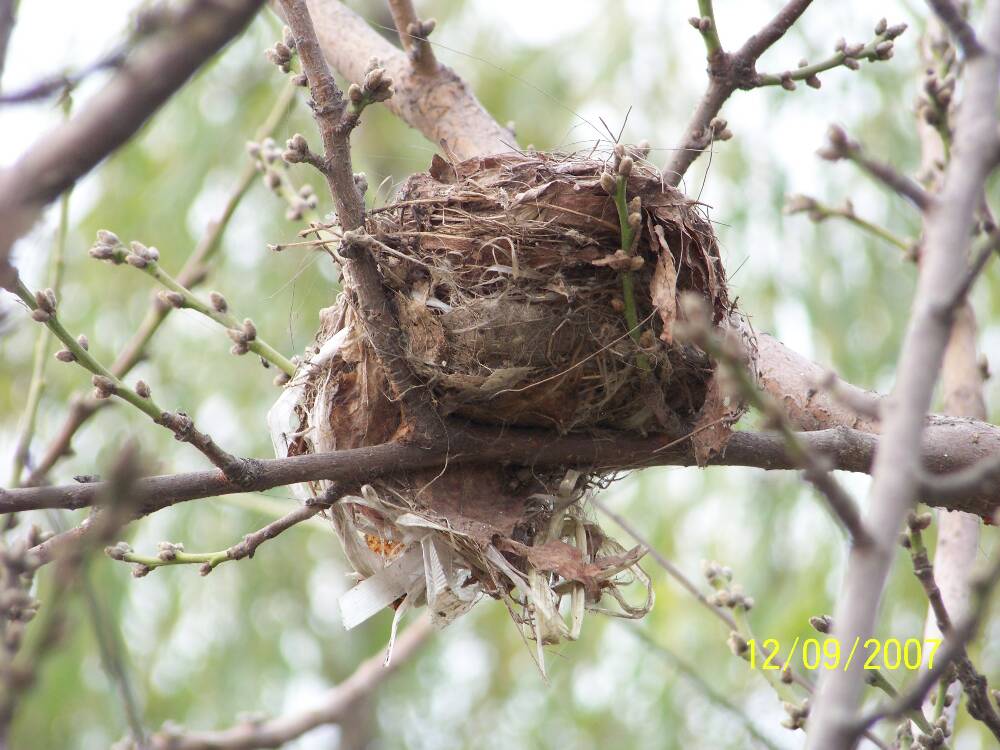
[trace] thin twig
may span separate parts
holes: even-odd
[[[43,328],[39,330],[34,350],[32,372],[17,442],[14,452],[14,461],[11,477],[11,484],[17,486],[21,482],[23,471],[29,465],[31,444],[34,436],[38,410],[45,384],[44,376],[49,360],[51,333],[48,328]],[[65,266],[65,251],[69,220],[68,218],[71,189],[61,195],[58,225],[49,266],[49,286],[58,298],[61,293],[61,289]]]
[[[113,559],[136,565],[133,575],[140,577],[159,567],[177,565],[196,564],[200,566],[200,572],[203,576],[208,574],[223,562],[252,558],[260,545],[276,537],[290,528],[315,516],[329,506],[325,503],[315,502],[303,505],[256,531],[248,534],[238,543],[224,550],[206,553],[191,553],[185,552],[182,545],[170,543],[161,543],[159,553],[154,557],[136,554],[128,544],[122,542],[106,549],[106,553]]]
[[[905,253],[911,252],[914,244],[894,234],[884,227],[857,215],[852,202],[848,200],[840,207],[836,207],[825,204],[807,195],[795,194],[787,197],[784,209],[785,214],[806,213],[811,221],[818,224],[831,218],[840,218],[884,241],[895,246]]]
[[[73,90],[88,77],[101,71],[120,67],[126,58],[126,49],[123,45],[109,53],[104,55],[79,70],[72,73],[65,73],[48,76],[22,89],[0,94],[0,105],[7,104],[27,104],[58,94],[64,95]]]
[[[221,294],[212,293],[210,303],[205,303],[163,269],[159,262],[159,252],[154,248],[133,241],[128,249],[121,244],[116,235],[105,230],[100,230],[97,243],[90,251],[92,257],[108,261],[115,265],[128,264],[143,271],[167,289],[158,296],[164,303],[174,308],[193,310],[221,325],[233,341],[232,354],[241,355],[253,351],[266,363],[273,364],[289,377],[293,376],[297,366],[261,337],[250,319],[240,320],[230,312],[228,302]]]
[[[688,168],[713,141],[711,122],[717,119],[723,105],[747,78],[748,72],[752,73],[754,64],[761,54],[782,36],[811,4],[811,0],[791,0],[768,23],[761,31],[749,38],[737,53],[726,53],[718,41],[717,26],[713,11],[709,16],[714,37],[711,41],[707,40],[709,84],[686,128],[680,144],[663,171],[664,182],[674,187],[679,185]],[[699,2],[699,8],[703,10],[702,17],[706,16],[703,5]],[[708,30],[703,31],[699,28],[704,37]]]
[[[190,289],[200,285],[208,274],[208,264],[221,246],[221,240],[232,218],[258,173],[253,163],[249,161],[244,167],[218,216],[210,222],[177,276],[177,283]],[[26,484],[40,484],[60,459],[69,454],[72,440],[78,430],[102,407],[112,402],[88,397],[78,397],[71,402],[69,412],[55,437],[29,474]],[[124,378],[144,356],[149,343],[173,308],[155,296],[146,314],[136,331],[108,369],[115,377]],[[282,91],[254,137],[257,142],[269,136],[286,118],[295,99],[297,87],[290,81]]]
[[[833,513],[850,535],[854,546],[865,547],[871,545],[871,536],[863,523],[855,502],[831,474],[833,467],[828,459],[812,452],[794,429],[785,412],[776,401],[760,389],[746,368],[746,353],[741,344],[732,337],[721,340],[711,326],[708,312],[700,298],[686,295],[683,299],[686,319],[677,328],[676,335],[688,338],[725,367],[738,393],[762,413],[768,421],[785,439],[789,454],[803,472],[803,477],[821,493]]]
[[[1000,557],[996,557],[985,572],[978,576],[973,583],[975,603],[966,616],[956,624],[949,623],[949,628],[943,633],[945,640],[935,654],[933,666],[922,672],[918,678],[894,703],[880,707],[860,718],[852,728],[856,731],[870,726],[882,718],[902,716],[909,711],[922,705],[927,694],[932,687],[952,665],[961,660],[966,651],[965,646],[976,634],[986,611],[990,592],[1000,580]],[[991,731],[996,735],[995,726],[990,726]],[[989,701],[988,690],[984,697]]]
[[[932,517],[928,514],[921,516],[912,513],[908,519],[909,535],[907,540],[915,575],[923,587],[940,632],[945,638],[954,637],[954,627],[944,601],[942,593],[935,579],[934,569],[922,537],[922,531],[930,525]],[[986,679],[976,670],[963,644],[956,647],[954,658],[958,677],[967,695],[967,709],[970,715],[984,723],[1000,741],[1000,717],[992,701]]]
[[[432,18],[423,22],[417,17],[412,0],[388,0],[389,7],[402,44],[413,62],[414,67],[420,74],[429,75],[435,73],[438,68],[438,64],[431,46],[426,37],[433,31],[435,24]]]
[[[870,157],[859,143],[849,138],[841,127],[834,125],[828,130],[828,146],[820,150],[819,155],[825,159],[832,161],[844,159],[852,162],[894,192],[908,199],[923,212],[927,212],[933,202],[932,196],[916,181],[900,173],[888,164]]]
[[[372,696],[378,688],[416,655],[434,631],[427,617],[422,617],[405,629],[396,641],[392,653],[392,661],[386,666],[384,654],[377,654],[363,661],[349,677],[323,694],[315,697],[312,708],[263,721],[242,723],[227,729],[213,731],[163,730],[152,737],[153,750],[250,750],[279,747],[320,726],[339,723],[345,720],[362,699]]]
[[[148,386],[140,380],[134,389],[115,376],[89,352],[89,344],[85,337],[74,338],[57,317],[55,294],[49,289],[33,294],[18,278],[15,287],[17,295],[32,312],[34,319],[47,327],[66,348],[56,354],[61,361],[77,363],[93,375],[92,381],[98,398],[117,397],[137,408],[156,423],[170,429],[178,440],[189,443],[203,454],[229,478],[234,481],[245,480],[251,472],[252,463],[229,454],[220,448],[210,436],[197,430],[192,420],[182,412],[169,412],[164,410],[153,401]]]

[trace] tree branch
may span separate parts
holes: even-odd
[[[673,187],[678,186],[687,170],[703,151],[720,138],[718,133],[728,131],[713,127],[725,102],[738,89],[748,90],[766,86],[778,85],[789,91],[796,89],[796,81],[805,81],[810,87],[817,88],[821,85],[817,74],[842,66],[853,70],[859,67],[859,60],[887,60],[892,56],[893,40],[906,30],[905,23],[889,27],[884,18],[875,26],[875,38],[867,44],[847,45],[841,40],[832,56],[812,66],[803,60],[795,71],[789,70],[777,75],[757,73],[756,64],[761,55],[783,36],[811,4],[811,0],[791,0],[756,34],[752,36],[734,53],[726,52],[718,42],[717,33],[712,40],[707,35],[716,28],[714,15],[691,19],[691,23],[706,38],[709,84],[688,124],[681,142],[663,171],[664,180]]]
[[[156,557],[144,556],[136,553],[125,541],[106,548],[105,553],[112,559],[134,564],[133,575],[141,578],[158,567],[191,564],[200,564],[200,575],[207,575],[224,562],[252,558],[260,545],[276,537],[293,526],[308,520],[329,507],[329,502],[317,501],[301,505],[280,518],[254,532],[248,534],[238,543],[218,552],[200,553],[185,552],[183,545],[166,542],[160,543],[160,550]]]
[[[599,473],[652,466],[696,465],[693,450],[676,436],[653,435],[645,438],[618,434],[557,436],[542,430],[510,429],[499,431],[483,427],[452,425],[446,437],[429,449],[395,443],[369,447],[276,459],[252,459],[248,480],[241,483],[230,481],[215,470],[148,477],[136,482],[137,515],[146,515],[180,502],[250,491],[259,491],[301,482],[328,480],[365,483],[384,475],[463,464],[504,464],[529,467],[568,466]],[[1000,429],[974,421],[938,418],[925,429],[924,465],[930,472],[950,472],[1000,450]],[[799,438],[809,450],[828,459],[834,468],[858,472],[870,471],[878,444],[878,436],[845,428],[799,433]],[[95,504],[105,483],[93,483],[0,490],[0,514],[46,508],[78,509]],[[715,465],[739,465],[771,470],[798,468],[782,437],[775,433],[735,432],[724,454],[710,461]],[[950,502],[948,506],[990,517],[1000,503],[1000,487],[993,486],[986,492]],[[49,559],[63,542],[87,531],[78,527],[35,548],[44,559]]]
[[[413,63],[415,70],[424,75],[432,75],[438,70],[438,63],[427,37],[434,30],[435,24],[433,18],[423,22],[417,17],[412,0],[388,0],[389,7],[402,44]]]
[[[259,172],[251,159],[244,167],[218,216],[210,222],[178,274],[177,282],[184,287],[193,288],[201,284],[208,274],[208,264],[220,247],[222,238],[236,210]],[[112,402],[78,395],[71,401],[69,411],[55,438],[31,470],[25,484],[34,485],[41,483],[59,460],[71,453],[72,440],[78,430],[101,408]],[[146,354],[147,345],[173,308],[154,295],[147,312],[138,328],[108,368],[115,377],[122,378],[130,372]],[[254,136],[254,141],[260,141],[271,135],[286,117],[295,99],[297,87],[289,81]]]
[[[0,173],[0,286],[13,288],[16,273],[8,261],[13,243],[35,223],[43,207],[131,137],[156,110],[205,62],[246,26],[262,4],[262,0],[232,0],[226,3],[192,0],[161,31],[135,50],[107,86],[69,121],[38,141],[12,166]]]
[[[935,577],[934,569],[921,533],[932,523],[930,514],[919,516],[911,512],[908,522],[909,532],[907,543],[915,575],[923,587],[940,634],[947,638],[955,638],[954,625]],[[991,699],[986,679],[976,669],[960,640],[954,656],[958,678],[966,692],[969,714],[984,723],[1000,741],[1000,718]]]
[[[851,161],[872,177],[893,191],[906,198],[922,211],[927,213],[933,200],[929,193],[917,182],[895,170],[892,166],[869,156],[859,143],[848,138],[844,130],[838,126],[832,126],[828,133],[829,146],[820,151],[819,155],[825,159],[832,161],[843,159]]]
[[[401,402],[409,433],[399,437],[425,443],[439,431],[440,420],[431,405],[426,387],[414,374],[408,364],[395,308],[385,288],[373,253],[364,231],[365,219],[364,197],[355,182],[350,154],[350,134],[366,101],[385,100],[391,93],[392,82],[381,67],[369,68],[365,74],[363,87],[352,86],[352,108],[348,106],[331,73],[319,44],[305,0],[280,0],[286,19],[292,31],[313,98],[314,117],[320,130],[325,150],[322,171],[327,181],[345,238],[339,253],[349,260],[344,270],[348,282],[345,286],[356,296],[361,322],[376,356],[385,371],[395,396]]]
[[[152,737],[152,750],[250,750],[279,747],[322,725],[342,722],[348,717],[361,700],[372,695],[388,678],[392,676],[418,652],[433,631],[428,619],[423,617],[409,626],[396,641],[392,653],[392,660],[387,666],[383,654],[377,654],[362,662],[348,678],[322,695],[315,708],[260,722],[246,722],[227,729],[215,731],[161,731]]]
[[[761,54],[782,36],[810,5],[812,0],[790,0],[762,30],[749,38],[735,55],[725,52],[721,46],[708,45],[709,84],[686,128],[681,141],[663,172],[664,180],[673,187],[679,185],[688,168],[712,142],[710,123],[717,118],[723,105],[738,88]],[[716,25],[713,13],[711,28],[715,31]]]
[[[386,104],[389,109],[422,133],[437,147],[443,140],[459,159],[511,151],[516,145],[516,139],[510,130],[499,125],[483,107],[462,79],[447,66],[439,65],[431,76],[415,71],[407,55],[396,48],[370,27],[365,20],[336,0],[309,0],[308,6],[323,52],[332,65],[348,80],[362,80],[368,60],[375,57],[395,83],[396,93]]]
[[[994,148],[997,137],[997,90],[1000,79],[1000,59],[993,53],[983,53],[967,60],[964,96],[957,118],[954,156],[948,167],[944,188],[925,216],[925,236],[917,292],[899,360],[892,407],[886,411],[881,449],[876,458],[866,524],[877,543],[871,548],[851,550],[835,618],[834,634],[842,644],[866,639],[872,634],[884,583],[890,567],[895,538],[919,490],[916,471],[922,431],[954,317],[953,291],[962,283],[975,215],[980,204],[983,188],[992,164],[982,156]],[[862,683],[859,663],[848,670],[823,673],[811,721],[810,748],[850,748],[858,736],[851,717],[857,707]],[[1000,1],[987,3],[985,33],[989,48],[1000,48]]]

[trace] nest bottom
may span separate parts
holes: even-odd
[[[329,512],[359,583],[339,601],[344,626],[354,627],[388,606],[396,607],[391,639],[401,616],[412,607],[427,605],[434,624],[443,627],[466,612],[485,595],[503,601],[526,637],[540,646],[577,638],[587,611],[634,619],[644,616],[654,603],[650,581],[639,565],[642,548],[627,550],[603,532],[589,511],[588,496],[594,485],[591,479],[571,469],[542,473],[525,468],[461,465],[442,472],[425,471],[371,483],[344,497]],[[333,307],[323,313],[328,326],[345,325],[330,336],[293,379],[269,413],[268,422],[277,455],[328,451],[389,440],[398,424],[398,409],[385,397],[380,375],[356,366],[362,346],[351,310]],[[293,488],[302,499],[320,496],[330,484],[322,481]],[[366,427],[363,436],[343,429],[351,413],[364,414]],[[536,658],[545,671],[540,649]]]

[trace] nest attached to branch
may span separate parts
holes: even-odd
[[[435,156],[430,171],[408,177],[391,204],[370,212],[367,225],[384,283],[396,307],[409,365],[433,395],[440,413],[487,424],[528,426],[553,430],[690,434],[699,464],[723,449],[732,425],[744,409],[720,388],[715,362],[697,347],[673,339],[680,294],[695,293],[705,301],[717,328],[738,330],[753,358],[754,339],[727,295],[725,273],[711,226],[699,206],[661,182],[658,172],[636,159],[626,190],[641,219],[631,253],[623,253],[617,204],[600,183],[608,158],[539,154],[503,154],[451,164]],[[589,516],[583,499],[601,477],[581,476],[572,467],[542,471],[494,466],[461,466],[381,480],[335,505],[332,512],[347,555],[363,582],[341,601],[347,625],[403,597],[396,613],[426,601],[438,623],[448,622],[485,594],[504,600],[527,634],[541,644],[576,637],[585,608],[636,618],[651,607],[649,583],[637,564],[641,550],[624,551]],[[402,416],[350,300],[350,278],[345,276],[345,294],[334,308],[323,311],[316,349],[268,416],[278,455],[346,449],[390,441],[402,427]],[[624,269],[629,272],[639,327],[634,336],[625,321]],[[637,605],[629,604],[621,590],[635,581],[646,587]],[[571,601],[568,625],[559,611],[563,596]],[[313,496],[325,488],[319,482],[304,491]]]

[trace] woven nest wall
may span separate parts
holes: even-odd
[[[613,198],[600,186],[599,175],[608,168],[603,160],[554,156],[513,154],[470,160],[452,166],[437,157],[429,173],[413,175],[404,183],[393,205],[372,215],[370,231],[380,241],[379,258],[387,283],[395,292],[412,366],[431,386],[442,410],[487,423],[545,427],[563,431],[591,427],[672,432],[694,427],[703,411],[715,365],[698,349],[672,341],[677,297],[687,290],[704,296],[720,325],[733,314],[715,236],[701,211],[676,190],[662,185],[657,171],[637,164],[628,181],[628,196],[641,199],[641,225],[633,260],[614,256],[620,245],[619,219]],[[642,263],[633,273],[641,338],[634,342],[625,323],[620,265]],[[635,365],[641,353],[652,365],[650,376],[640,377]]]
[[[432,394],[440,413],[481,423],[546,428],[555,432],[616,430],[690,435],[699,464],[723,448],[731,426],[744,409],[722,392],[713,361],[697,347],[673,339],[680,295],[693,292],[705,299],[717,328],[739,330],[753,358],[753,339],[728,296],[725,273],[712,228],[700,207],[661,182],[658,171],[637,161],[628,178],[626,194],[642,220],[629,258],[620,251],[621,233],[616,203],[600,183],[613,158],[511,153],[450,164],[436,156],[430,170],[407,178],[392,204],[369,212],[368,226],[383,279],[396,307],[409,364]],[[638,565],[639,550],[627,551],[604,534],[580,501],[601,478],[580,475],[571,467],[543,472],[516,468],[462,466],[374,483],[331,510],[348,556],[360,579],[387,579],[386,569],[409,569],[414,586],[390,585],[382,600],[400,591],[404,605],[430,603],[433,617],[444,624],[485,594],[505,601],[526,632],[541,644],[575,636],[585,608],[634,618],[652,605],[647,580]],[[278,455],[351,448],[391,441],[401,426],[401,414],[350,302],[350,278],[345,277],[345,293],[338,305],[322,312],[316,348],[272,412],[271,425]],[[623,268],[629,268],[639,326],[634,336],[624,321]],[[623,593],[635,581],[647,586],[637,603],[628,603]],[[562,597],[572,599],[570,623],[559,614]],[[325,488],[319,482],[304,491],[314,496]]]

